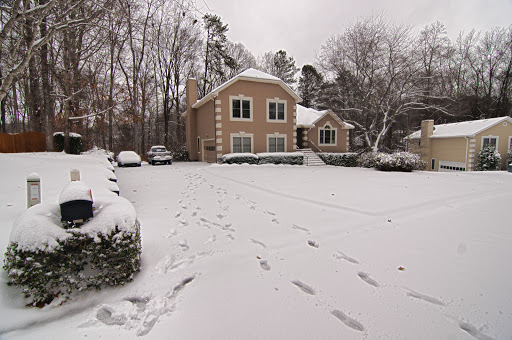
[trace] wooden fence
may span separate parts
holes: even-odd
[[[46,137],[44,133],[40,132],[23,132],[25,133],[15,134],[0,133],[0,153],[10,153],[33,152],[46,152]]]

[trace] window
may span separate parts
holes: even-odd
[[[509,138],[509,143],[508,150],[509,152],[512,151],[512,136],[510,137]]]
[[[269,137],[268,140],[268,152],[285,152],[285,138],[283,137]]]
[[[434,170],[435,168],[435,160],[433,157],[431,160],[431,170]]]
[[[272,99],[267,99],[267,122],[286,122],[286,104],[286,100]]]
[[[235,153],[251,153],[252,151],[252,136],[251,136],[232,135],[232,152]]]
[[[336,129],[331,128],[328,124],[324,128],[320,128],[319,131],[319,144],[322,145],[336,145]]]
[[[197,137],[197,152],[199,153],[201,152],[200,141],[200,137]]]
[[[252,98],[248,97],[240,96],[230,96],[230,107],[231,117],[230,115],[231,120],[237,120],[252,121]]]
[[[490,146],[496,149],[498,144],[498,137],[494,136],[485,136],[487,137],[482,137],[482,149],[488,146]]]

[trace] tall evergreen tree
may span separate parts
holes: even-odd
[[[299,94],[303,100],[302,105],[309,108],[317,107],[317,102],[321,87],[323,83],[323,76],[318,72],[314,66],[307,64],[302,67],[301,74],[298,85]]]
[[[296,82],[294,77],[299,69],[295,65],[295,61],[292,56],[290,58],[284,50],[281,50],[275,53],[271,52],[267,52],[260,58],[259,67],[261,70],[265,72],[275,76],[281,79],[288,84],[292,84]]]
[[[237,63],[227,52],[227,46],[228,42],[226,34],[229,29],[227,24],[223,24],[219,16],[212,14],[206,14],[203,18],[205,26],[206,37],[206,41],[204,57],[204,71],[202,79],[202,87],[200,88],[201,94],[200,92],[201,97],[205,95],[213,89],[218,84],[226,80],[225,67],[232,68],[236,68]]]

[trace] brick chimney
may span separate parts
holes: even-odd
[[[197,79],[188,79],[186,83],[186,101],[187,105],[186,120],[186,144],[189,155],[189,160],[198,160],[197,139],[197,111],[191,107],[197,102]]]

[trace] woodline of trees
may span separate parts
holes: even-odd
[[[0,132],[43,131],[47,136],[47,144],[51,149],[53,133],[59,131],[81,133],[87,148],[94,146],[115,152],[131,149],[143,155],[151,145],[163,144],[173,151],[182,150],[185,144],[185,124],[182,114],[185,110],[185,81],[191,77],[197,78],[200,98],[222,83],[248,68],[253,67],[281,78],[299,93],[305,106],[320,109],[328,108],[356,127],[351,136],[352,149],[401,149],[403,137],[418,127],[422,119],[434,119],[438,123],[503,116],[511,114],[512,26],[479,33],[474,31],[460,34],[456,41],[451,41],[442,23],[436,22],[416,32],[412,27],[391,23],[382,14],[362,19],[327,40],[322,46],[315,65],[304,65],[300,73],[293,58],[284,51],[270,51],[257,58],[241,44],[227,40],[228,25],[217,15],[200,13],[192,0],[0,0]]]

